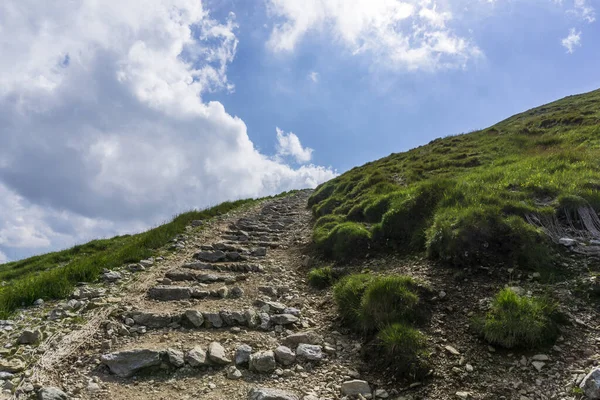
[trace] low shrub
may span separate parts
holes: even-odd
[[[394,323],[383,328],[377,335],[377,342],[382,351],[383,355],[387,360],[387,365],[392,364],[396,374],[404,375],[407,374],[416,377],[421,376],[427,370],[426,366],[428,357],[426,337],[420,331],[402,323]]]
[[[556,304],[546,298],[520,296],[511,289],[507,288],[502,290],[495,296],[490,310],[483,320],[476,321],[476,326],[484,338],[490,343],[507,348],[521,347],[529,348],[547,344],[555,340],[558,334],[558,326],[556,316]]]
[[[417,292],[418,286],[412,277],[398,275],[392,276],[378,277],[369,282],[361,301],[360,308],[360,318],[365,331],[375,331],[383,327],[394,323],[409,322],[417,319],[420,300]]]
[[[356,328],[361,326],[361,318],[360,308],[363,295],[369,284],[373,280],[374,276],[367,274],[353,274],[342,279],[333,287],[333,294],[341,317],[343,322],[348,325]]]
[[[308,283],[313,287],[319,289],[323,289],[332,285],[334,281],[334,276],[333,271],[331,267],[327,266],[328,267],[315,268],[310,271],[308,275]]]

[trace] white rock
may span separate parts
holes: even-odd
[[[367,395],[371,395],[371,390],[369,385],[366,381],[360,380],[350,380],[352,381],[347,381],[343,383],[341,389],[343,394],[347,396],[355,396],[360,395],[364,396]]]

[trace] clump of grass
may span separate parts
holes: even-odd
[[[313,235],[313,239],[317,247],[323,251],[331,258],[342,261],[357,257],[365,254],[369,249],[371,238],[370,232],[363,226],[357,223],[351,222],[338,223],[336,218],[332,221],[323,223],[316,228]]]
[[[98,243],[93,242],[69,250],[36,257],[0,266],[0,274],[10,270],[15,265],[21,270],[27,272],[10,281],[8,285],[0,290],[0,318],[6,318],[19,307],[30,305],[37,299],[59,299],[68,296],[77,282],[92,282],[96,280],[103,269],[116,269],[125,264],[135,262],[152,256],[156,250],[167,244],[176,235],[183,232],[192,220],[205,220],[257,201],[252,199],[225,202],[201,211],[192,211],[178,215],[170,222],[136,235],[119,237]],[[48,270],[40,270],[40,265],[46,265],[43,260],[58,260],[62,263]],[[74,252],[81,255],[76,257],[70,255]]]
[[[477,325],[483,336],[490,343],[507,348],[521,347],[530,348],[551,343],[558,336],[558,328],[556,320],[556,304],[545,298],[520,296],[511,289],[506,287],[494,297],[491,309],[482,321],[477,321]]]
[[[323,289],[328,287],[332,285],[334,281],[334,276],[332,268],[329,266],[325,267],[315,268],[309,272],[308,277],[308,283],[313,287],[319,289]]]
[[[353,274],[341,279],[334,287],[333,292],[338,309],[343,322],[350,326],[357,327],[362,325],[360,308],[363,295],[371,281],[375,278],[369,274]]]
[[[408,374],[414,377],[418,377],[425,372],[428,359],[426,336],[418,330],[405,324],[399,323],[395,323],[382,328],[377,335],[377,339],[378,345],[381,349],[384,357],[395,366],[395,372],[398,374]]]
[[[378,277],[369,282],[361,300],[360,309],[360,318],[364,328],[367,331],[375,331],[385,326],[395,323],[414,321],[418,315],[418,309],[420,301],[417,291],[417,284],[411,277],[399,275]]]

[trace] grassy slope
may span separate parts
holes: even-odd
[[[572,96],[509,118],[487,129],[466,134],[437,139],[424,146],[402,153],[397,153],[354,169],[320,186],[308,202],[317,220],[313,237],[318,248],[333,259],[344,260],[371,251],[390,248],[410,253],[427,251],[429,256],[458,266],[501,263],[539,269],[551,261],[550,243],[540,231],[526,223],[525,216],[557,217],[561,221],[569,212],[575,219],[577,206],[589,204],[597,213],[600,208],[600,90],[585,94]]]
[[[225,203],[200,211],[192,211],[178,215],[170,222],[136,235],[117,236],[111,239],[97,240],[62,251],[41,255],[18,261],[0,265],[0,281],[4,281],[6,285],[0,289],[0,318],[6,317],[19,307],[32,304],[37,298],[50,299],[58,299],[69,295],[77,282],[91,282],[97,279],[103,269],[112,269],[150,257],[178,234],[182,233],[192,220],[206,220],[218,215],[224,214],[241,206],[254,203],[259,200],[248,199]],[[288,195],[284,193],[278,196]]]

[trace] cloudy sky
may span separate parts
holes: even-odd
[[[312,187],[354,166],[425,143],[434,138],[485,127],[508,116],[559,97],[600,88],[600,25],[596,22],[597,0],[130,0],[56,0],[49,2],[26,0],[0,1],[0,262],[63,248],[95,238],[142,230],[184,210],[216,204],[224,200],[273,194],[293,188]]]

